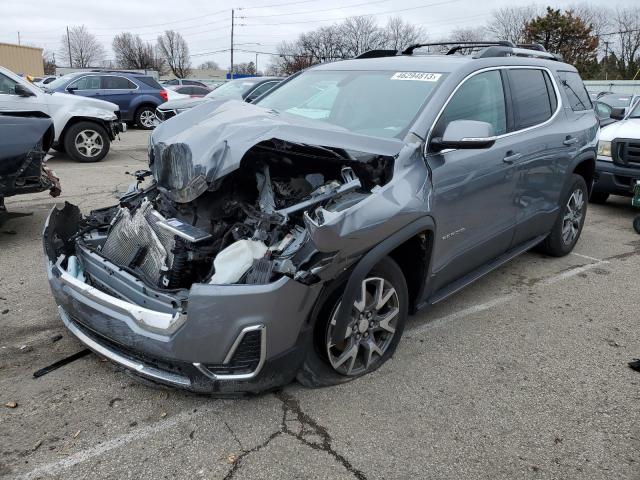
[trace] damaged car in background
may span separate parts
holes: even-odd
[[[56,197],[61,193],[59,180],[51,170],[46,167],[45,156],[53,141],[53,124],[51,119],[25,116],[0,115],[0,225],[10,218],[11,214],[7,210],[4,203],[4,198],[16,195],[34,193],[49,190],[51,196]]]
[[[228,99],[209,101],[159,125],[149,139],[149,171],[137,172],[139,182],[115,205],[84,214],[70,203],[52,210],[43,233],[49,280],[65,326],[88,347],[148,381],[209,393],[256,392],[280,386],[296,378],[305,385],[317,387],[343,382],[373,371],[391,357],[400,339],[408,313],[439,301],[513,257],[537,245],[551,255],[565,255],[575,246],[582,227],[595,156],[597,121],[592,112],[571,123],[565,122],[558,69],[576,71],[547,53],[546,59],[499,55],[489,58],[414,55],[407,53],[318,65],[288,80],[254,104]],[[515,170],[536,167],[532,154],[522,153],[528,167],[501,160],[517,139],[518,126],[492,110],[511,97],[502,94],[500,79],[515,75],[510,95],[518,95],[516,76],[523,72],[549,96],[547,117],[520,139],[522,151],[539,153],[539,135],[545,135],[546,158],[555,155],[553,172],[543,169],[524,179]],[[569,128],[579,129],[580,148],[561,150]]]

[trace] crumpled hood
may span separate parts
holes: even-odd
[[[619,138],[623,138],[640,139],[640,119],[632,118],[634,119],[629,119],[620,121],[607,126],[601,129],[600,136],[600,140],[609,141]]]
[[[193,200],[207,190],[212,182],[239,168],[241,160],[247,151],[260,142],[276,139],[295,144],[338,148],[353,152],[364,152],[395,157],[406,143],[397,139],[385,139],[356,134],[337,126],[271,110],[237,100],[210,100],[159,125],[150,138],[150,167],[158,185],[176,202],[185,203]]]
[[[158,108],[161,110],[171,110],[176,109],[191,108],[199,105],[206,102],[211,101],[211,99],[205,98],[186,98],[169,101],[164,103]]]
[[[119,106],[116,104],[102,100],[86,97],[80,95],[56,92],[54,92],[49,95],[51,95],[51,99],[50,103],[69,105],[71,104],[75,104],[80,107],[91,107],[108,111],[112,113],[119,110]]]

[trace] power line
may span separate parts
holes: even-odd
[[[305,15],[324,12],[337,10],[335,8],[331,8],[327,9],[315,10],[298,12],[288,13],[284,13],[264,15],[260,15],[244,16],[237,18],[248,19],[258,18],[273,17],[282,16],[301,15]],[[359,3],[350,5],[341,5],[338,9],[352,8],[366,5],[370,5],[382,3],[387,2],[392,0],[378,0],[372,1]]]
[[[463,0],[446,0],[444,1],[401,9],[397,9],[374,13],[361,15],[359,16],[376,16],[396,13],[401,12],[409,11],[431,7],[459,2]],[[348,17],[342,17],[322,19],[317,19],[306,21],[283,22],[275,23],[247,24],[240,24],[243,26],[253,27],[258,26],[274,26],[287,25],[300,24],[315,23],[328,21],[344,20],[351,17],[347,16]]]

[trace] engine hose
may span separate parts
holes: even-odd
[[[172,252],[174,255],[172,265],[168,275],[169,283],[168,288],[179,288],[187,272],[188,254],[188,250],[184,241],[184,240],[176,236],[175,239],[175,244]]]

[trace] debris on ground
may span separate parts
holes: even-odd
[[[16,408],[18,405],[19,404],[15,401],[10,401],[6,403],[5,402],[5,407],[10,408]]]
[[[74,361],[92,353],[90,349],[84,349],[59,361],[52,364],[37,371],[33,373],[34,378],[38,378]]]
[[[640,372],[640,359],[637,358],[632,361],[628,363],[629,368],[638,372]]]
[[[4,314],[2,315],[9,313],[10,310],[8,309],[4,309],[4,311],[3,309],[1,313]]]

